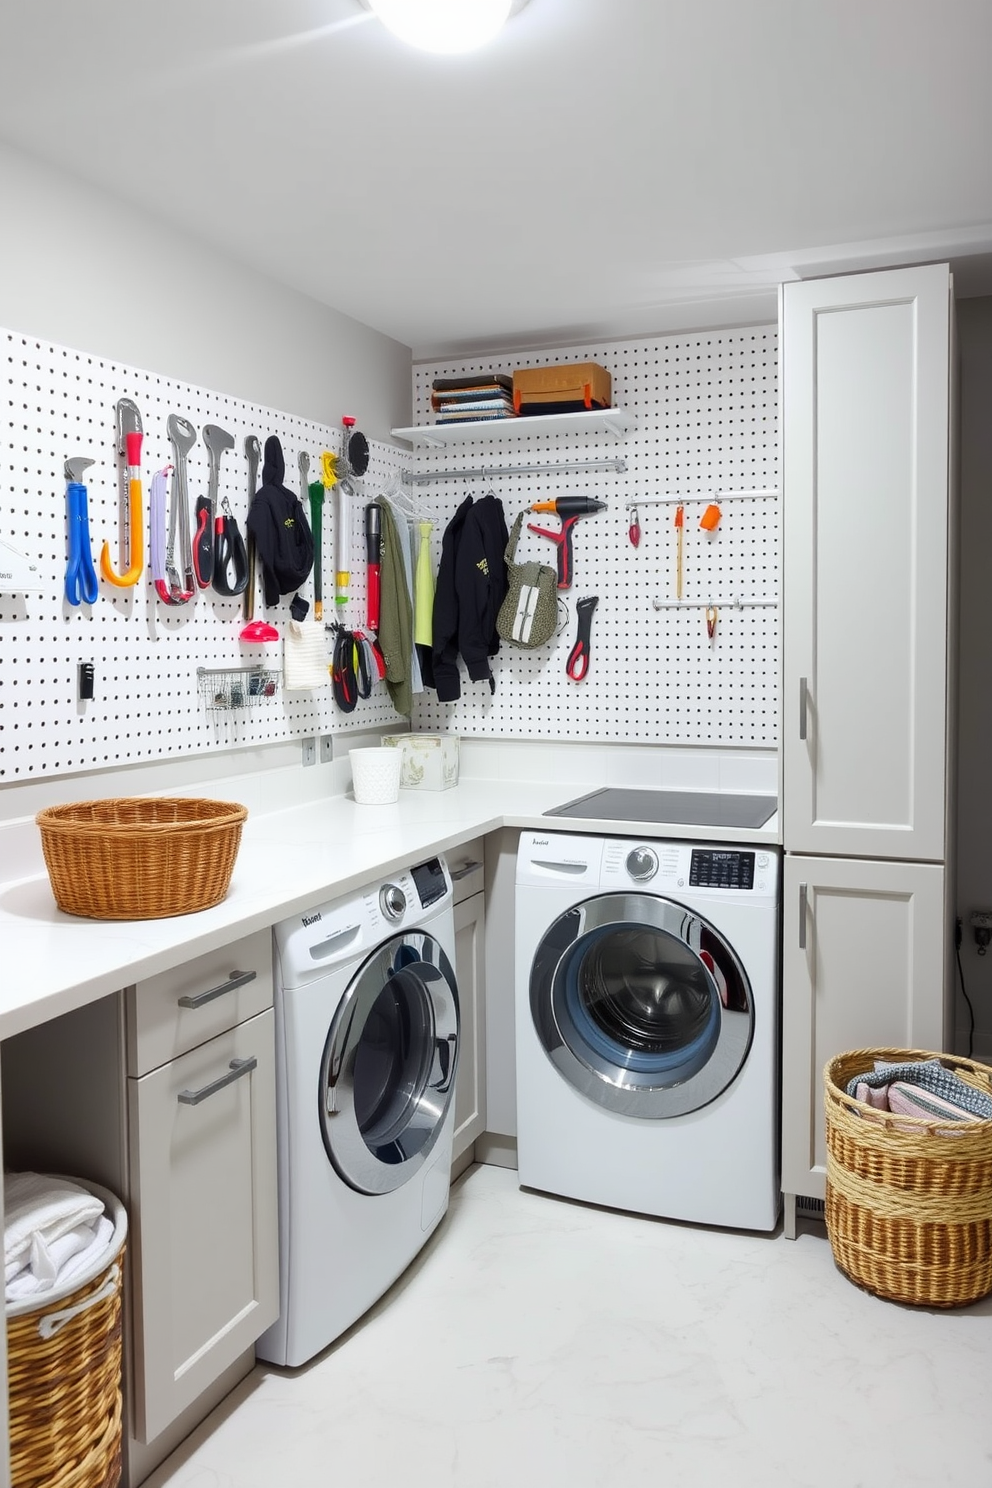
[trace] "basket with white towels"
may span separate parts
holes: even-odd
[[[4,1174],[5,1297],[7,1304],[22,1302],[33,1295],[65,1290],[74,1278],[90,1271],[113,1248],[115,1225],[102,1200],[94,1192],[68,1179],[31,1172],[13,1172]]]

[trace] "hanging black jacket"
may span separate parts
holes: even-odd
[[[488,659],[500,650],[496,619],[507,589],[505,554],[508,536],[502,502],[491,493],[476,502],[469,496],[459,507],[444,534],[436,586],[433,616],[433,646],[434,680],[440,701],[456,701],[460,696],[459,653],[464,660],[472,681],[488,681],[492,692],[496,687]]]
[[[280,595],[295,591],[305,581],[313,566],[314,548],[311,534],[299,497],[284,486],[285,464],[281,444],[277,436],[269,436],[265,443],[261,486],[250,503],[246,526],[254,541],[257,555],[262,565],[265,604],[269,607],[278,603]]]

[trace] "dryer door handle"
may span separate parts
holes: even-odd
[[[452,1034],[445,1038],[436,1038],[436,1054],[440,1069],[440,1076],[438,1080],[430,1083],[430,1088],[436,1090],[440,1093],[446,1093],[450,1086],[450,1078],[454,1068],[454,1051],[458,1035]]]

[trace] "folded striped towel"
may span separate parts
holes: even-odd
[[[104,1212],[104,1204],[95,1194],[70,1181],[30,1172],[4,1174],[5,1240],[5,1278],[8,1282],[21,1271],[32,1266],[36,1257],[42,1274],[51,1266],[50,1246],[81,1226],[92,1226]]]
[[[992,1120],[992,1097],[978,1090],[947,1069],[936,1059],[896,1064],[876,1059],[873,1070],[853,1077],[846,1087],[848,1094],[877,1109],[898,1110],[905,1114],[944,1121]]]

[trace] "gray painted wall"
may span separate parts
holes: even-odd
[[[369,438],[388,439],[389,428],[412,422],[410,351],[407,347],[200,244],[181,230],[181,187],[163,188],[163,209],[176,228],[146,218],[106,195],[0,144],[0,196],[3,230],[0,234],[0,326],[335,426],[343,414],[353,414]],[[245,207],[244,231],[250,234],[254,212]],[[299,231],[298,217],[287,221],[286,231]]]

